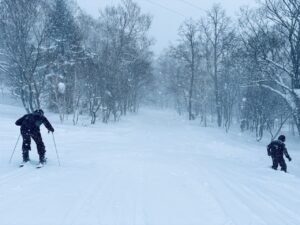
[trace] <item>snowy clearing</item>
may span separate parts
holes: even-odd
[[[48,117],[55,129],[55,135],[62,165],[58,166],[52,139],[42,126],[43,138],[46,144],[48,163],[44,168],[38,170],[34,168],[38,158],[34,144],[31,153],[32,165],[28,165],[23,168],[18,168],[21,158],[21,141],[19,144],[11,164],[7,164],[19,133],[18,127],[14,126],[15,120],[24,114],[23,109],[0,104],[1,126],[0,136],[1,142],[0,169],[0,225],[183,225],[300,225],[300,219],[300,153],[298,140],[291,141],[287,137],[287,146],[293,161],[288,164],[288,174],[270,169],[271,159],[266,156],[266,143],[257,143],[245,134],[232,133],[227,134],[222,130],[201,127],[183,120],[173,113],[147,109],[141,111],[139,115],[132,115],[115,124],[90,126],[73,126],[69,124],[60,125],[56,114]]]

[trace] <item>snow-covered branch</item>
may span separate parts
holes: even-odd
[[[285,72],[291,77],[295,76],[294,75],[293,72],[292,72],[288,70],[283,66],[278,63],[273,61],[273,60],[266,58],[265,59],[261,59],[261,60],[265,60],[273,65],[279,69]]]

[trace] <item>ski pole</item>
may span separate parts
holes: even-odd
[[[19,134],[18,138],[12,153],[10,158],[9,163],[11,163],[12,159],[14,154],[19,141],[21,134]]]
[[[59,166],[61,166],[58,152],[55,140],[53,132],[52,131],[52,136],[55,148],[58,162]]]

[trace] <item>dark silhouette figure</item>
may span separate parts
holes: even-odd
[[[286,158],[290,161],[292,160],[288,153],[284,143],[285,141],[285,137],[284,135],[280,135],[277,140],[272,141],[269,145],[268,144],[267,151],[268,155],[272,157],[272,161],[273,163],[272,168],[277,171],[278,165],[280,165],[282,171],[287,172],[287,166],[283,156],[285,155]]]
[[[22,150],[23,156],[23,162],[25,163],[29,161],[29,152],[31,149],[31,138],[34,140],[37,146],[37,149],[39,156],[40,163],[43,164],[46,162],[45,153],[46,152],[45,148],[40,131],[40,125],[43,123],[48,130],[48,132],[54,132],[54,129],[48,120],[44,115],[44,111],[40,109],[33,112],[34,113],[27,114],[22,117],[15,122],[16,125],[21,127],[20,128],[21,133],[23,140]]]

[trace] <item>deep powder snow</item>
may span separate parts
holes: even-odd
[[[121,122],[105,125],[100,123],[95,126],[73,126],[67,123],[63,125],[59,124],[56,115],[50,115],[49,119],[55,128],[55,135],[62,165],[58,166],[52,138],[42,129],[47,151],[48,164],[40,170],[34,169],[38,158],[34,143],[30,155],[33,162],[23,168],[18,168],[21,158],[21,143],[19,143],[11,164],[8,161],[19,133],[18,127],[14,126],[15,120],[23,114],[22,108],[0,105],[0,138],[1,142],[0,165],[0,225],[156,225],[300,225],[300,194],[299,141],[287,141],[287,146],[293,161],[288,164],[288,174],[270,169],[271,160],[266,154],[266,143],[257,143],[246,134],[232,132],[227,134],[222,130],[201,127],[195,123],[190,123],[173,113],[147,109],[125,118]]]

